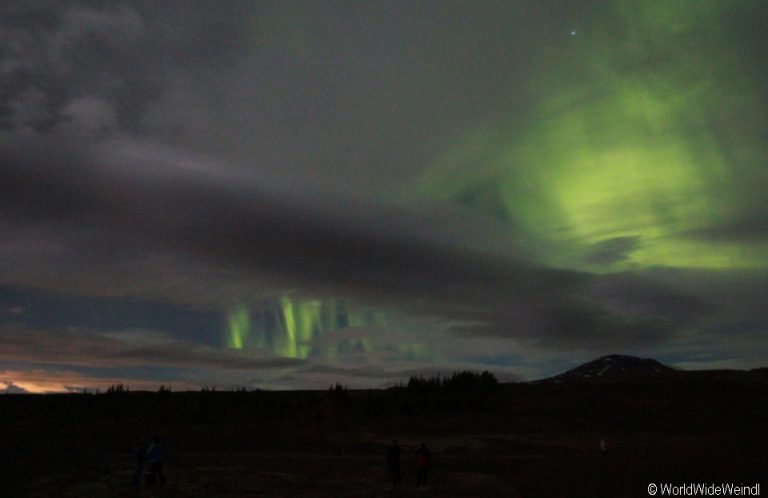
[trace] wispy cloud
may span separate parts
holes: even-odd
[[[300,364],[301,360],[277,357],[257,352],[215,348],[190,341],[146,339],[146,333],[139,335],[130,332],[124,337],[120,334],[103,334],[57,330],[39,330],[4,324],[0,329],[0,359],[7,361],[21,361],[87,367],[143,366],[162,366],[192,368],[205,368],[229,370],[256,370],[291,367]]]

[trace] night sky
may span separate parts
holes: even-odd
[[[0,389],[8,392],[81,391],[123,382],[133,388],[325,388],[338,381],[353,387],[383,387],[419,374],[432,375],[461,370],[491,370],[503,381],[542,378],[609,352],[647,356],[684,369],[761,367],[768,361],[768,4],[762,0],[668,0],[452,2],[3,2],[0,8]]]

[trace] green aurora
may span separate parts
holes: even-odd
[[[358,309],[336,299],[298,299],[284,295],[281,299],[265,301],[256,306],[237,305],[226,313],[227,330],[225,346],[234,349],[261,350],[277,356],[302,359],[311,358],[337,359],[347,354],[393,351],[406,358],[415,359],[424,357],[425,350],[417,334],[410,342],[396,342],[387,339],[387,334],[370,333],[377,329],[385,330],[399,324],[386,313],[380,310]],[[354,334],[329,341],[326,336],[329,332],[346,329],[350,330],[364,327],[367,334]]]
[[[761,136],[767,112],[752,105],[761,100],[758,75],[744,56],[740,28],[761,8],[758,1],[734,3],[715,0],[612,2],[593,7],[569,29],[564,29],[559,43],[542,43],[538,59],[532,59],[525,85],[510,91],[509,102],[518,102],[507,118],[467,128],[455,143],[436,155],[424,174],[393,194],[404,203],[435,202],[460,205],[505,220],[510,231],[534,241],[543,264],[602,273],[658,267],[717,269],[751,269],[768,267],[766,242],[707,238],[696,235],[711,227],[726,224],[751,211],[762,195],[750,175],[768,154]],[[297,299],[285,296],[256,306],[234,305],[227,313],[226,345],[231,348],[263,350],[282,357],[338,359],[343,353],[395,350],[403,357],[425,358],[425,348],[419,342],[392,344],[368,333],[327,344],[321,339],[331,331],[354,328],[385,328],[394,326],[386,312],[350,309],[339,299]],[[293,41],[300,46],[312,44],[300,36]],[[529,102],[521,113],[520,100]]]
[[[535,85],[527,128],[520,132],[519,121],[468,130],[457,144],[436,160],[431,170],[409,191],[409,196],[451,202],[471,198],[474,209],[501,205],[502,216],[529,236],[544,241],[546,264],[603,271],[660,266],[687,268],[765,268],[768,264],[766,243],[707,239],[694,235],[712,226],[728,223],[751,209],[750,201],[759,198],[747,172],[758,171],[767,152],[761,129],[766,120],[765,108],[755,109],[753,104],[760,101],[758,84],[741,52],[738,29],[726,21],[737,15],[743,20],[757,7],[756,2],[665,1],[625,2],[606,6],[604,16],[613,18],[613,24],[602,21],[581,25],[577,36],[564,37],[569,46],[545,68],[535,64],[531,69]],[[615,241],[628,241],[630,248],[611,264],[589,265],[589,252]]]

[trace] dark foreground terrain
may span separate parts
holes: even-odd
[[[439,497],[647,497],[648,483],[732,482],[751,485],[760,481],[762,496],[768,493],[768,370],[745,372],[670,372],[648,377],[480,386],[450,389],[424,385],[372,391],[278,392],[115,392],[96,395],[0,395],[0,497],[390,497],[430,496]],[[137,434],[147,439],[162,434],[166,444],[165,487],[132,487],[133,449]],[[423,440],[432,449],[434,460],[428,489],[415,489],[415,449]],[[393,491],[384,456],[393,437],[403,447],[403,486]],[[599,449],[600,438],[606,440],[606,452]]]

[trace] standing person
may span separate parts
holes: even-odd
[[[393,487],[398,487],[401,481],[400,466],[400,460],[401,450],[397,442],[397,440],[393,440],[393,444],[389,449],[387,453],[387,460],[391,474],[393,482]]]
[[[147,452],[147,459],[149,463],[149,483],[156,483],[159,476],[159,481],[161,485],[165,485],[165,480],[163,472],[163,465],[165,457],[165,449],[159,437],[160,436],[154,436]]]
[[[599,441],[599,451],[604,454],[607,452],[607,443],[605,439],[601,437]]]
[[[417,487],[426,486],[427,484],[428,474],[431,464],[432,456],[430,451],[422,441],[421,447],[416,451],[417,463]]]
[[[140,486],[141,478],[147,454],[147,450],[141,437],[137,436],[133,450],[134,462],[134,469],[133,484],[136,488]]]

